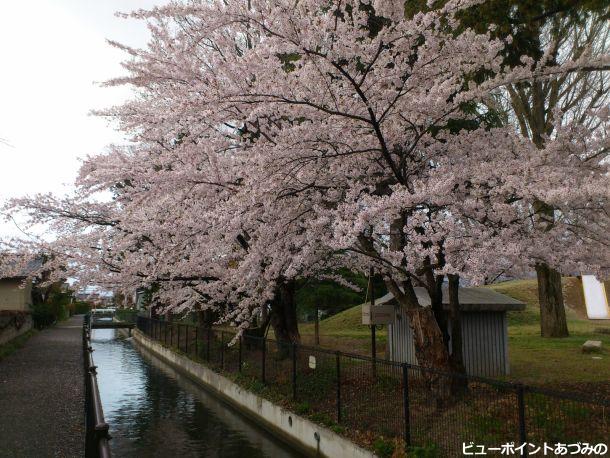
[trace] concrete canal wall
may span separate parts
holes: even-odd
[[[136,344],[145,348],[150,352],[185,374],[198,383],[215,394],[271,432],[309,455],[337,458],[371,458],[376,455],[362,448],[322,426],[299,416],[243,388],[201,364],[195,362],[184,356],[180,355],[145,336],[139,330],[133,330],[133,337]]]

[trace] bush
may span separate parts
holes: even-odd
[[[437,458],[441,455],[436,445],[429,445],[424,447],[412,446],[408,448],[407,452],[408,452],[407,456],[411,457],[422,458]]]
[[[32,317],[34,326],[40,329],[44,327],[53,325],[54,323],[68,318],[69,314],[66,304],[55,302],[37,303],[32,305]]]
[[[67,319],[70,315],[70,310],[72,299],[72,295],[71,291],[62,289],[61,283],[57,283],[45,288],[39,288],[35,287],[33,293],[34,302],[32,306],[32,317],[34,326],[40,329],[46,326],[50,326],[56,322]]]
[[[392,456],[394,452],[395,448],[395,443],[391,440],[380,437],[375,440],[373,444],[373,448],[376,455],[382,458],[388,458]]]
[[[309,413],[311,409],[311,407],[308,402],[303,402],[296,405],[295,412],[300,415],[305,415]]]
[[[72,304],[74,305],[74,314],[86,314],[90,312],[91,308],[90,304],[86,302],[82,301],[76,301]]]
[[[136,309],[124,309],[120,308],[115,311],[115,316],[118,320],[122,322],[135,323],[138,312]]]

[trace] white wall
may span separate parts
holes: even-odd
[[[590,319],[610,319],[610,311],[606,292],[604,286],[604,284],[597,280],[594,275],[582,275],[582,282],[585,300],[588,317]]]

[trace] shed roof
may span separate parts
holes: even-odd
[[[524,303],[508,296],[497,292],[489,288],[479,287],[464,287],[458,289],[458,294],[461,311],[467,312],[486,311],[495,312],[521,310],[525,309]],[[414,287],[415,291],[420,304],[423,306],[431,306],[431,301],[429,295],[426,289],[422,287]],[[375,301],[376,304],[396,304],[394,297],[390,292]],[[446,287],[443,290],[443,307],[448,309],[449,301],[448,291]]]

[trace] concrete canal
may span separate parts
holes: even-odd
[[[114,457],[207,457],[211,456],[223,458],[244,457],[301,457],[302,455],[257,426],[165,363],[137,348],[132,341],[113,329],[97,329],[92,332],[93,357],[98,369],[98,380],[106,421],[110,424],[111,448]]]

